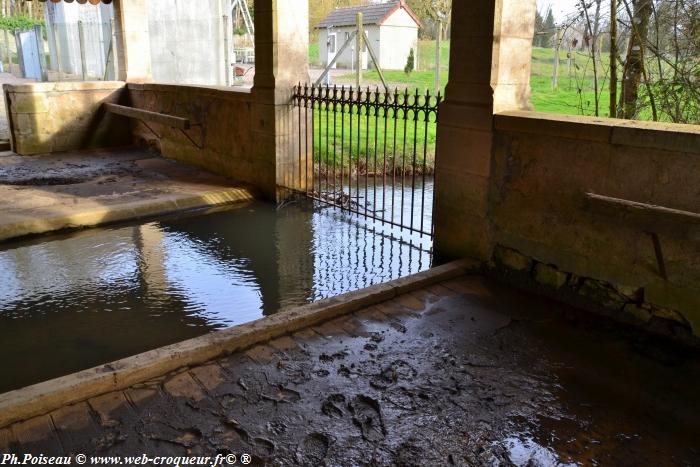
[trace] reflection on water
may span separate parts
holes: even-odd
[[[538,444],[533,438],[526,434],[520,436],[511,436],[502,441],[502,445],[506,448],[510,462],[515,466],[519,467],[542,466],[573,467],[579,464],[566,462],[559,458],[558,454],[554,449]]]
[[[403,179],[400,175],[386,175],[354,178],[350,184],[345,176],[342,180],[335,178],[320,178],[314,187],[315,191],[321,194],[321,198],[327,200],[330,204],[349,203],[352,209],[360,216],[365,215],[403,226],[412,231],[430,233],[432,228],[432,219],[434,188],[434,181],[432,177],[427,177],[406,175]]]
[[[0,392],[23,386],[206,333],[213,329],[244,323],[291,306],[303,304],[427,269],[430,265],[429,242],[424,238],[410,242],[392,239],[388,228],[374,227],[329,208],[315,208],[302,203],[278,210],[264,203],[254,203],[239,209],[106,229],[99,229],[6,246],[0,253],[0,344],[4,361]]]

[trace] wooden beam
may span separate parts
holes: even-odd
[[[191,125],[189,119],[169,115],[135,108],[111,103],[103,104],[106,111],[115,114],[135,119],[157,123],[171,127],[184,130],[188,130]]]
[[[586,193],[586,206],[589,211],[612,218],[617,223],[635,227],[647,233],[664,234],[674,237],[678,237],[693,240],[700,240],[700,214],[649,204],[599,195],[592,193]]]

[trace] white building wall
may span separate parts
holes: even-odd
[[[225,0],[150,0],[148,4],[152,68],[152,74],[154,82],[208,85],[226,85],[226,73],[230,71],[225,63],[224,44],[224,31],[223,14],[230,16],[230,12],[223,7],[231,3]]]
[[[372,48],[382,68],[386,70],[401,70],[405,67],[411,49],[414,49],[415,65],[418,69],[418,27],[413,19],[405,10],[401,9],[392,14],[381,26],[375,25],[366,25],[365,29]],[[328,33],[337,33],[337,51],[341,48],[345,40],[345,35],[350,34],[355,30],[354,26],[322,29],[319,34],[319,59],[324,67],[327,63],[327,49]],[[354,42],[338,59],[336,68],[354,69],[355,53],[355,47]],[[371,58],[367,56],[365,69],[374,68]]]
[[[324,68],[327,63],[328,52],[327,48],[328,34],[334,33],[337,34],[337,45],[336,50],[339,52],[346,40],[346,35],[350,35],[357,29],[353,26],[341,27],[321,30],[319,34],[319,58]],[[335,68],[348,69],[355,69],[355,52],[356,42],[354,39],[351,44],[339,57]],[[379,31],[379,27],[375,25],[369,25],[365,27],[366,34],[374,47],[374,51],[378,54]],[[364,69],[371,67],[371,59],[365,50],[363,61]]]
[[[401,9],[389,17],[383,24],[380,29],[380,61],[383,69],[388,70],[401,70],[405,67],[411,49],[414,49],[415,64],[415,68],[418,69],[418,28],[414,20],[405,10]]]
[[[101,3],[97,5],[59,2],[61,3],[45,2],[45,12],[50,59],[49,68],[53,70],[58,70],[60,65],[61,72],[81,76],[83,71],[82,66],[79,32],[79,21],[83,24],[84,42],[85,68],[86,79],[104,79],[112,37],[111,24],[113,16],[113,10],[112,5],[106,5]],[[114,79],[114,70],[110,68],[107,74],[107,79]]]

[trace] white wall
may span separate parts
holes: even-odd
[[[226,85],[226,70],[224,50],[223,14],[230,16],[230,12],[223,8],[231,2],[224,0],[149,0],[148,5],[152,68],[152,74],[154,82],[208,85]]]
[[[415,64],[416,70],[418,66],[418,28],[416,24],[409,14],[405,10],[401,9],[389,17],[382,26],[380,32],[380,39],[381,47],[379,52],[382,68],[386,70],[401,70],[405,67],[411,49],[414,48]]]
[[[319,55],[321,63],[324,67],[327,63],[327,39],[329,32],[337,34],[337,43],[336,52],[340,50],[346,40],[346,34],[352,34],[356,28],[352,26],[350,27],[340,27],[330,30],[321,30],[319,34]],[[355,69],[355,53],[356,41],[353,40],[350,46],[339,56],[336,68],[349,69]],[[371,42],[373,37],[378,37],[378,27],[374,25],[369,25],[364,27]],[[363,60],[365,70],[371,62],[367,54],[367,58]],[[375,45],[375,51],[378,49]]]
[[[81,76],[82,72],[78,21],[83,22],[86,70],[86,79],[103,79],[108,58],[108,52],[112,41],[111,22],[113,15],[112,5],[98,4],[59,3],[45,2],[45,15],[47,19],[47,31],[50,59],[49,69],[58,70],[59,64],[62,72]],[[108,79],[115,78],[111,66],[107,74]]]
[[[415,65],[418,69],[418,28],[411,16],[402,9],[397,11],[386,20],[381,26],[375,25],[366,25],[365,29],[371,45],[383,70],[404,70],[411,48],[413,48],[416,60]],[[337,68],[354,69],[354,42],[339,58],[337,62]],[[319,57],[322,65],[326,66],[327,50],[327,39],[329,30],[324,29],[319,32]],[[337,51],[345,41],[345,33],[351,33],[355,30],[355,26],[333,28],[330,32],[338,34]],[[371,59],[368,55],[365,68],[374,68]]]

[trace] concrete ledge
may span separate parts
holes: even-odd
[[[0,242],[15,238],[61,230],[96,226],[114,222],[130,220],[153,216],[169,214],[185,210],[219,206],[239,202],[251,201],[256,198],[251,191],[243,188],[232,188],[223,190],[206,192],[195,195],[172,196],[168,199],[159,199],[124,203],[117,206],[98,208],[76,213],[43,217],[37,216],[24,218],[20,220],[7,222],[0,222]]]
[[[537,112],[509,111],[494,115],[496,131],[515,132],[568,138],[626,146],[656,149],[685,153],[700,154],[700,126],[655,122],[646,122],[594,117],[561,115]]]
[[[81,82],[57,82],[39,83],[3,84],[3,90],[18,93],[38,93],[57,92],[72,91],[95,90],[111,90],[120,89],[126,87],[126,83],[122,81],[85,81]]]
[[[222,99],[230,99],[248,101],[252,101],[252,93],[250,89],[245,88],[234,89],[229,87],[217,86],[185,85],[160,83],[128,83],[126,86],[129,91],[146,91],[163,92],[183,94],[195,94],[214,97]]]
[[[125,389],[135,384],[156,378],[181,368],[201,364],[223,355],[232,353],[269,340],[358,310],[393,298],[408,291],[463,275],[480,268],[482,264],[469,260],[460,260],[411,276],[288,310],[242,325],[215,332],[114,362],[0,395],[0,428],[16,422],[47,413],[63,406],[76,403],[108,392]]]

